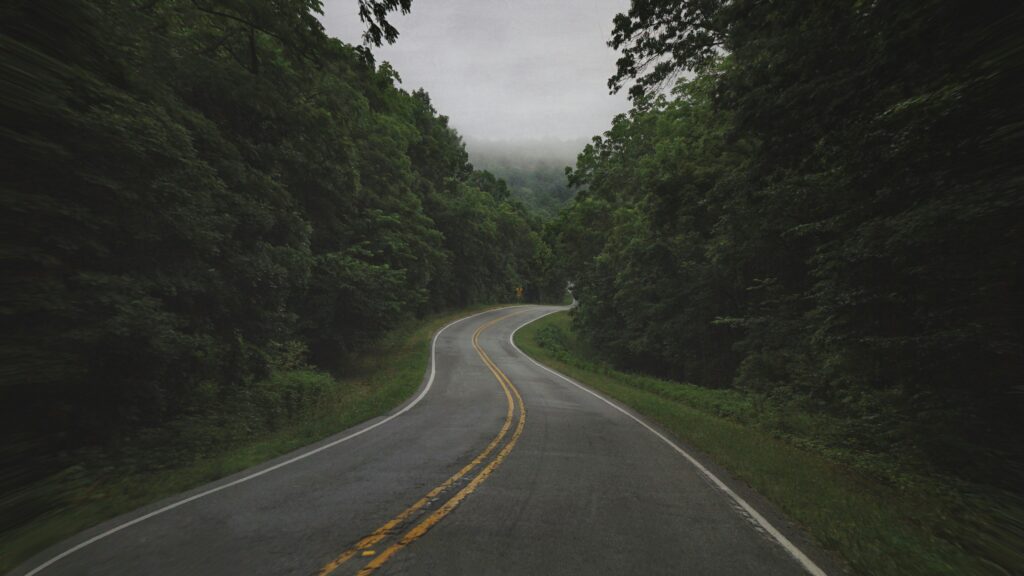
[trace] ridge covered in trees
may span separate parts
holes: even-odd
[[[398,73],[385,63],[376,66],[369,51],[326,36],[317,18],[318,0],[95,0],[12,1],[2,8],[4,133],[3,386],[5,461],[23,465],[6,469],[39,473],[61,467],[66,450],[109,442],[201,407],[202,398],[244,398],[248,386],[267,377],[281,359],[341,370],[347,358],[403,318],[472,303],[512,300],[519,286],[531,299],[560,298],[565,286],[551,275],[552,263],[539,220],[512,199],[502,182],[473,170],[461,139],[422,91],[406,92],[398,87]],[[360,1],[370,43],[395,39],[386,13],[410,7],[408,0]]]
[[[471,161],[477,168],[485,170],[505,181],[512,196],[544,218],[551,219],[568,204],[575,192],[568,187],[565,168],[574,164],[576,156],[586,143],[586,139],[565,141],[552,139],[538,139],[518,142],[472,140],[466,143]]]
[[[574,322],[590,344],[621,366],[712,387],[738,386],[764,396],[767,402],[796,402],[846,423],[842,437],[822,439],[869,452],[886,452],[948,472],[1018,490],[1022,486],[1024,326],[1024,174],[1019,156],[1024,147],[1024,55],[1017,30],[1024,19],[1020,6],[939,1],[904,3],[635,0],[628,13],[617,16],[611,44],[623,54],[610,88],[629,88],[635,108],[584,149],[569,180],[580,192],[558,221],[557,248],[579,303]]]

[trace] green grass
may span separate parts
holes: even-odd
[[[432,336],[443,324],[487,307],[477,307],[406,323],[387,334],[381,341],[354,360],[340,379],[302,366],[276,370],[268,379],[251,387],[243,398],[218,399],[215,387],[211,387],[205,410],[183,416],[169,426],[148,431],[127,441],[113,453],[81,454],[81,463],[27,487],[0,505],[13,509],[12,501],[46,502],[49,508],[29,521],[0,534],[0,573],[9,571],[44,548],[103,521],[161,499],[245,469],[311,443],[393,409],[417,390],[427,367]]]
[[[757,491],[803,527],[823,547],[838,553],[857,573],[875,575],[923,575],[1024,574],[1024,506],[1013,496],[985,486],[972,486],[953,479],[938,477],[881,456],[840,449],[822,439],[841,434],[846,424],[793,407],[775,405],[741,390],[716,390],[617,371],[602,362],[574,335],[568,313],[557,313],[526,326],[516,334],[516,344],[535,359],[635,409],[679,439],[701,451]]]

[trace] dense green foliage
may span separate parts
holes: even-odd
[[[631,91],[636,107],[582,152],[570,181],[582,189],[559,223],[559,245],[580,303],[576,321],[593,345],[621,365],[711,387],[741,386],[778,401],[793,402],[849,420],[848,436],[835,441],[868,452],[888,452],[940,469],[1018,489],[1022,485],[1024,326],[1024,171],[1018,157],[1024,146],[1024,46],[1017,31],[1024,13],[1019,6],[996,9],[959,1],[897,3],[640,0],[617,19],[612,44],[624,52],[613,88],[638,77]],[[695,74],[666,94],[662,89],[686,69]]]
[[[551,286],[559,299],[561,284],[550,279],[551,255],[541,238],[541,225],[495,181],[472,171],[461,139],[422,91],[409,94],[396,86],[398,74],[385,64],[376,67],[368,51],[326,37],[318,20],[319,0],[101,0],[94,2],[17,0],[3,4],[2,20],[3,208],[3,422],[5,470],[42,474],[68,464],[66,450],[128,439],[139,430],[230,401],[269,396],[255,389],[284,358],[342,370],[349,355],[403,318],[466,303],[513,299],[518,286],[536,300]],[[389,10],[408,7],[408,0],[362,1],[371,42],[395,37],[384,18]]]
[[[564,166],[548,163],[541,163],[528,166],[509,164],[501,166],[487,167],[487,170],[506,182],[513,198],[546,219],[554,217],[572,198],[573,192],[567,185]]]

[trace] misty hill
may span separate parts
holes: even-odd
[[[513,141],[467,140],[466,145],[470,160],[475,168],[488,171],[505,180],[513,196],[546,218],[554,216],[573,196],[573,192],[568,189],[565,174],[565,167],[575,165],[576,157],[586,144],[586,139],[570,140],[539,139],[535,140]]]

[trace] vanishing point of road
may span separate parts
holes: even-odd
[[[628,574],[759,575],[824,574],[821,554],[767,504],[626,409],[533,362],[512,344],[514,330],[560,307],[524,306],[487,311],[445,326],[434,338],[431,365],[417,394],[395,411],[281,458],[105,523],[37,556],[15,574],[48,575],[349,575],[353,574],[578,575]]]

